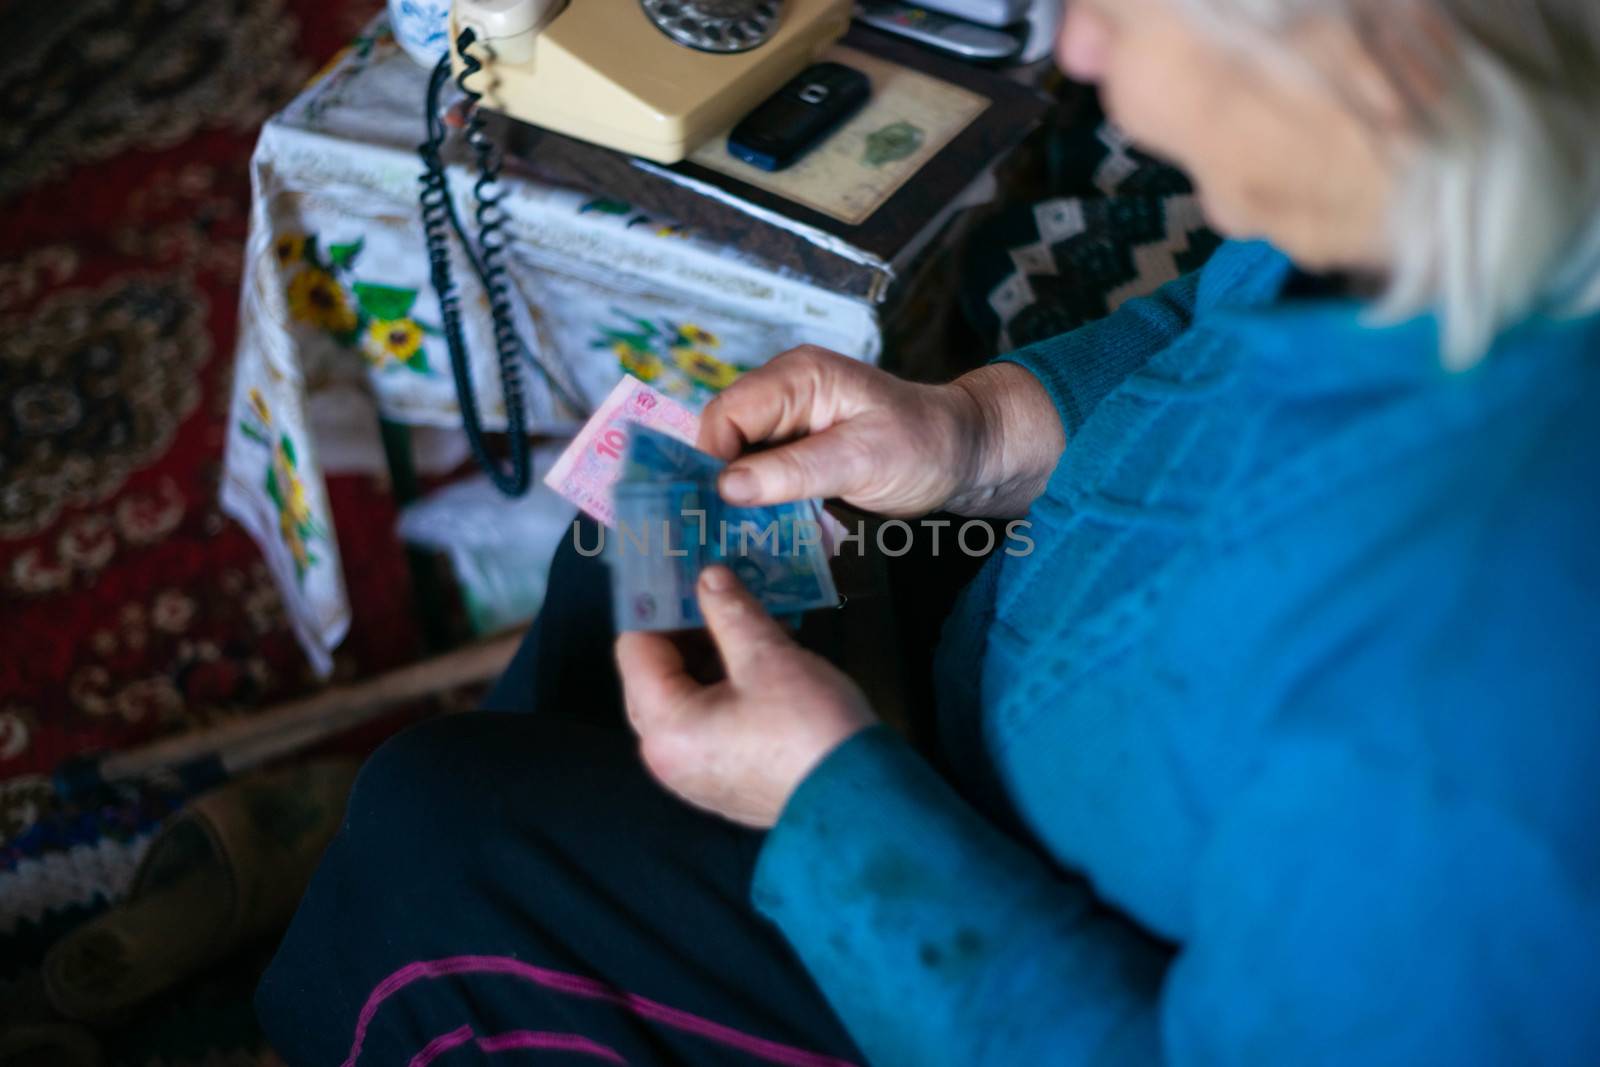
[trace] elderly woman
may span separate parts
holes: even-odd
[[[1028,515],[1033,553],[992,558],[947,623],[938,669],[945,777],[883,725],[852,681],[800,647],[721,569],[705,573],[699,594],[722,667],[713,680],[662,635],[624,634],[614,646],[631,733],[605,719],[618,685],[603,661],[603,591],[573,557],[557,564],[545,621],[495,702],[538,712],[457,717],[412,730],[377,754],[259,998],[268,1031],[291,1064],[425,1063],[516,1049],[629,1064],[1600,1063],[1600,849],[1593,790],[1600,768],[1600,255],[1600,6],[1585,0],[1074,0],[1058,48],[1067,73],[1100,84],[1109,111],[1137,139],[1190,171],[1213,223],[1236,238],[1202,270],[1088,328],[1027,348],[946,386],[913,385],[831,354],[801,349],[747,376],[706,411],[702,444],[732,460],[720,488],[734,502],[833,496],[884,514]]]

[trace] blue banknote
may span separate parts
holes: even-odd
[[[703,626],[694,590],[701,569],[712,564],[727,564],[772,615],[788,617],[839,602],[823,542],[821,501],[806,500],[764,507],[739,507],[724,502],[716,492],[716,479],[723,463],[665,434],[633,426],[622,478],[613,491],[617,525],[608,539],[608,555],[612,570],[613,602],[618,628],[626,630],[673,630]]]
[[[711,455],[700,451],[678,439],[641,425],[635,424],[629,428],[629,437],[620,479],[627,482],[714,481],[724,464]]]

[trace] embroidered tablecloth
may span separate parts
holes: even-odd
[[[222,506],[251,532],[269,563],[306,654],[324,674],[351,620],[318,450],[307,423],[311,399],[361,368],[383,418],[414,425],[456,426],[460,419],[416,205],[427,74],[397,46],[382,15],[263,128],[252,163],[253,203],[243,276],[235,381],[222,487]],[[817,343],[865,360],[877,360],[882,345],[878,308],[774,273],[751,258],[611,199],[540,185],[509,173],[502,179],[519,329],[536,339],[545,370],[586,406],[601,400],[625,370],[698,407],[744,371],[801,342]],[[485,300],[459,249],[454,252],[478,396],[489,428],[505,426]],[[586,413],[564,408],[529,367],[527,399],[533,433],[570,434]],[[458,161],[449,169],[460,216],[470,220],[472,173]]]

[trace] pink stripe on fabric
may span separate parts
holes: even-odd
[[[484,1053],[489,1054],[510,1050],[543,1049],[566,1051],[586,1054],[627,1067],[627,1060],[613,1049],[577,1034],[533,1031],[514,1031],[501,1034],[478,1038],[476,1043]]]
[[[359,1057],[367,1031],[379,1007],[386,999],[413,982],[464,974],[496,974],[512,976],[561,993],[610,1003],[642,1018],[710,1040],[785,1067],[854,1067],[846,1061],[761,1038],[586,977],[542,968],[503,956],[464,955],[428,961],[417,961],[398,969],[375,987],[359,1014],[351,1049],[342,1067],[353,1067]]]
[[[471,1025],[463,1025],[455,1030],[433,1039],[409,1061],[409,1067],[427,1067],[442,1054],[464,1044],[472,1039],[474,1035]]]
[[[614,1050],[577,1034],[534,1031],[514,1031],[501,1034],[477,1038],[475,1043],[480,1050],[487,1054],[516,1050],[539,1049],[574,1052],[593,1056],[627,1067],[627,1061]],[[474,1033],[470,1025],[463,1025],[457,1029],[433,1039],[409,1061],[409,1067],[430,1067],[438,1057],[473,1040]]]

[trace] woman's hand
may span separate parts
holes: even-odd
[[[698,588],[699,605],[720,656],[725,677],[708,685],[697,679],[678,642],[662,634],[623,633],[616,643],[616,654],[629,718],[640,739],[642,759],[659,782],[690,804],[752,827],[773,826],[794,790],[823,758],[846,739],[877,720],[855,683],[821,658],[801,648],[724,566],[703,571]]]
[[[1027,371],[1011,364],[990,365],[945,386],[913,383],[833,352],[806,345],[785,353],[741,378],[706,407],[701,420],[700,448],[731,462],[718,484],[722,497],[735,504],[766,504],[813,497],[837,498],[862,509],[890,516],[917,516],[942,508],[975,515],[1020,515],[1043,488],[1064,444],[1059,419],[1044,387]],[[743,456],[748,447],[766,442],[778,446]]]

